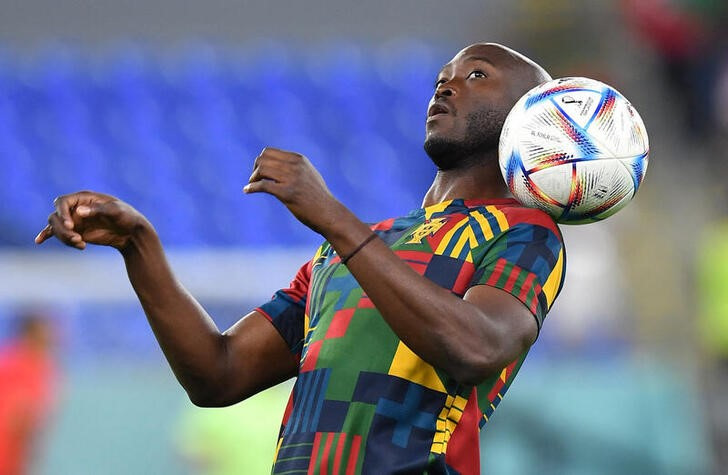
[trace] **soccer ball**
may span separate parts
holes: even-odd
[[[566,224],[582,224],[602,220],[622,209],[634,196],[643,180],[648,163],[648,137],[641,118],[629,101],[613,88],[596,80],[580,77],[569,77],[550,81],[532,89],[517,102],[507,117],[501,133],[499,145],[499,161],[502,174],[511,192],[523,205],[543,209],[558,222]]]

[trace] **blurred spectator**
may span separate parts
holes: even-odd
[[[20,316],[17,335],[6,344],[0,347],[0,475],[19,475],[28,473],[34,447],[41,433],[54,400],[55,391],[56,367],[52,352],[54,336],[53,326],[44,314],[31,313]]]
[[[725,134],[728,133],[728,51],[726,51],[722,60],[721,71],[718,79],[717,92],[717,102],[716,104],[718,112],[718,120],[720,126],[724,132],[724,141],[725,139]]]
[[[222,408],[199,408],[187,403],[182,414],[177,433],[177,445],[189,473],[195,475],[228,475],[247,474],[251,475],[268,474],[275,454],[277,437],[281,426],[281,416],[291,389],[291,384],[283,384],[269,389],[233,406]]]
[[[687,136],[694,139],[706,139],[715,133],[719,111],[716,105],[721,60],[728,42],[728,8],[725,1],[713,0],[622,0],[622,8],[629,23],[646,43],[655,50],[671,91],[671,98],[679,103]]]
[[[568,0],[554,0],[547,2],[536,0],[517,0],[512,2],[514,24],[512,29],[513,43],[518,45],[532,56],[549,65],[548,69],[553,77],[558,77],[578,75],[596,79],[615,85],[606,60],[613,44],[604,40],[604,34],[600,33],[603,23],[589,20],[607,16],[610,8],[607,2],[576,2]]]
[[[728,412],[725,407],[728,396],[728,293],[725,288],[728,277],[728,219],[716,220],[712,226],[706,229],[698,258],[697,280],[701,338],[707,358],[705,381],[705,391],[708,417],[706,419],[711,433],[716,475],[728,473]]]

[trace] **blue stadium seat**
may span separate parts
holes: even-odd
[[[140,44],[120,44],[97,57],[64,45],[48,45],[29,62],[16,60],[12,52],[0,51],[0,157],[3,162],[2,176],[8,184],[0,193],[4,200],[0,221],[13,220],[20,236],[31,234],[46,217],[53,196],[79,189],[95,189],[115,194],[150,214],[165,240],[173,245],[265,246],[307,244],[319,240],[271,196],[242,196],[241,189],[262,146],[275,146],[307,155],[321,172],[334,194],[368,221],[396,215],[418,206],[434,171],[422,150],[425,111],[436,69],[447,59],[425,43],[401,42],[377,50],[348,42],[329,43],[303,52],[274,41],[262,41],[233,51],[203,43],[190,44],[171,54],[158,55]],[[18,245],[25,237],[0,236],[0,245]],[[9,209],[24,205],[31,213],[17,219]]]

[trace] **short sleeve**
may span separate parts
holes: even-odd
[[[565,251],[562,238],[557,228],[551,229],[543,226],[527,223],[519,223],[506,231],[488,246],[476,265],[471,285],[488,285],[507,291],[526,305],[535,317],[540,329],[547,313],[561,289],[565,272]]]
[[[305,313],[307,297],[311,273],[311,262],[309,261],[301,267],[288,287],[277,291],[268,302],[255,309],[268,318],[286,342],[292,353],[300,354],[302,348],[304,336]]]

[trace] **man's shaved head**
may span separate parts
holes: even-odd
[[[430,104],[426,129],[425,149],[440,170],[462,167],[477,163],[485,155],[492,155],[496,151],[501,130],[506,117],[515,103],[530,89],[552,78],[540,65],[517,51],[496,43],[475,43],[461,50],[441,69],[436,82],[436,89]]]
[[[509,82],[514,103],[529,90],[536,86],[552,79],[548,72],[539,64],[522,54],[501,44],[484,42],[486,43],[476,43],[462,50],[459,54],[476,47],[486,48],[493,58],[493,61],[504,68],[513,72]]]

